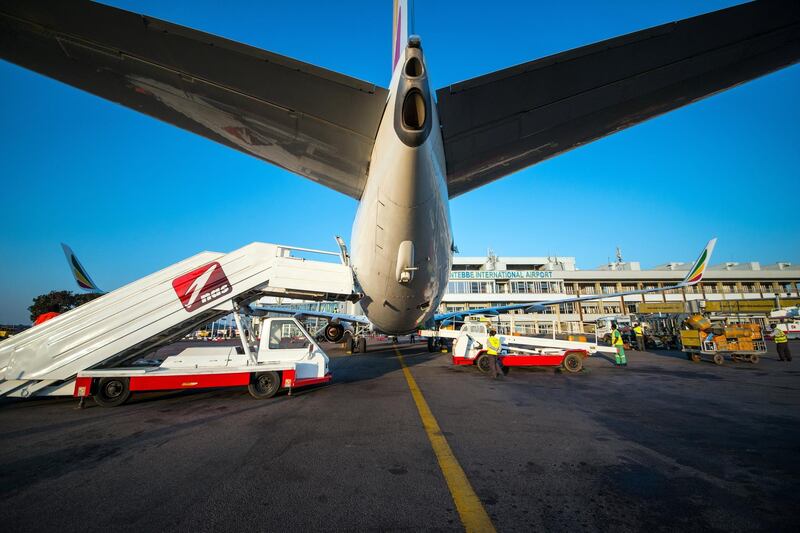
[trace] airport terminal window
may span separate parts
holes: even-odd
[[[735,285],[731,283],[724,283],[723,286],[723,293],[731,293],[736,292]]]
[[[536,281],[514,281],[510,283],[512,293],[535,294],[540,294],[557,293],[561,291],[560,282]]]
[[[565,294],[571,295],[575,295],[575,291],[574,284],[569,283],[571,284],[565,284],[564,286],[564,290]]]
[[[447,288],[447,292],[453,294],[473,294],[494,293],[494,282],[490,281],[479,281],[475,282],[457,281],[450,281]]]
[[[616,292],[616,286],[612,284],[603,284],[601,287],[603,295],[604,294],[611,294],[615,292]]]
[[[293,321],[285,320],[278,320],[271,322],[269,342],[269,349],[303,349],[309,347],[309,341],[304,333]]]
[[[570,314],[575,312],[574,303],[572,302],[568,302],[559,305],[560,311],[562,313]]]
[[[581,284],[580,287],[580,291],[582,295],[592,295],[596,294],[596,290],[594,284]]]

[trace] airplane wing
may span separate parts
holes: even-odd
[[[336,320],[342,322],[346,322],[367,325],[371,323],[365,315],[353,315],[341,313],[335,313],[287,308],[280,307],[250,306],[254,311],[279,314],[284,314],[293,316],[299,320],[311,317],[324,318],[330,320]]]
[[[357,199],[365,185],[369,160],[388,91],[374,85],[286,57],[167,22],[88,1],[44,0],[11,0],[0,3],[0,58],[53,78],[279,166]]]
[[[446,158],[449,196],[454,197],[531,165],[687,104],[797,62],[800,58],[800,3],[795,0],[769,0],[749,3],[618,37],[509,68],[439,89],[437,95]]]
[[[438,314],[434,316],[434,322],[438,323],[451,321],[466,316],[480,314],[498,314],[514,310],[523,309],[527,311],[541,311],[550,306],[566,303],[588,301],[667,291],[697,284],[701,281],[708,264],[717,240],[713,237],[707,244],[682,281],[676,284],[666,287],[628,291],[606,294],[589,295],[580,297],[573,297],[547,301],[512,304],[504,306],[500,306]]]

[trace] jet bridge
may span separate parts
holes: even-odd
[[[253,243],[229,253],[203,252],[129,284],[58,316],[0,343],[0,396],[27,397],[38,395],[72,395],[76,373],[87,370],[111,368],[128,365],[155,349],[179,339],[200,326],[232,312],[265,295],[300,299],[334,301],[357,300],[360,296],[355,292],[352,271],[343,259],[339,262],[306,259],[292,254],[342,256],[336,253],[264,243]]]

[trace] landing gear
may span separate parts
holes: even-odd
[[[367,339],[364,337],[350,337],[347,342],[348,344],[347,346],[348,350],[351,354],[360,353],[367,353]]]

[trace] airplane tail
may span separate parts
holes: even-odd
[[[689,272],[681,284],[689,286],[694,285],[700,282],[708,265],[717,240],[716,238],[712,238],[707,244],[702,252],[690,269]]]
[[[393,74],[402,55],[408,40],[408,23],[409,17],[408,0],[394,0],[393,14],[392,69]]]
[[[71,248],[67,244],[61,243],[68,265],[77,284],[82,290],[92,293],[96,293],[100,294],[104,293],[95,283],[91,278],[86,270],[78,260]]]

